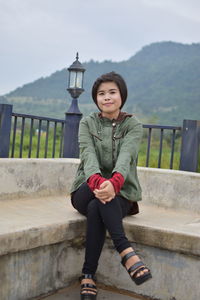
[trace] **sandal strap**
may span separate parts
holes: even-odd
[[[92,279],[96,284],[96,280],[97,281],[95,276],[92,274],[83,274],[79,277],[79,281],[81,281],[83,279]]]
[[[81,290],[81,293],[79,294],[87,296],[85,295],[89,296],[88,295],[92,296],[96,296],[97,294],[97,292],[92,290]],[[89,292],[87,293],[82,293],[84,292]],[[95,294],[92,294],[93,292]],[[91,291],[92,293],[90,293]]]
[[[143,277],[149,274],[150,274],[150,270],[146,267],[142,267],[144,268],[140,268],[137,270],[135,272],[132,276],[134,277],[141,271],[147,270],[147,272],[146,272],[141,276],[140,276],[137,278]]]
[[[145,276],[150,273],[150,270],[143,264],[139,266],[140,265],[136,266],[135,265],[137,264],[134,265],[128,269],[128,272],[132,278],[134,277],[135,279],[135,277],[138,273],[142,271],[147,270],[143,276]],[[135,272],[132,274],[130,273]],[[139,279],[141,277],[140,275]]]
[[[95,285],[88,283],[83,283],[85,284],[81,284],[81,289],[88,288],[89,288],[97,290],[96,285]]]
[[[125,268],[125,264],[129,258],[136,255],[135,251],[132,251],[123,256],[122,261],[121,259],[121,263]]]
[[[90,292],[95,293],[93,294],[97,295],[97,290],[90,289],[84,288],[80,290],[82,291],[79,293],[83,294],[83,292]],[[90,293],[90,294],[91,294],[92,293]]]
[[[130,273],[135,271],[140,267],[145,267],[144,263],[141,261],[138,262],[133,265],[127,270],[129,274]],[[142,268],[138,269],[141,270],[141,269]]]
[[[83,292],[93,292],[89,294],[95,293],[93,294],[97,295],[97,290],[94,290],[85,288],[80,290],[82,291],[79,293],[84,294]]]
[[[96,285],[95,285],[88,283],[84,283],[86,284],[81,284],[81,289],[80,294],[83,295],[87,296],[87,295],[91,296],[92,295],[93,297],[97,295],[98,292],[97,291]]]

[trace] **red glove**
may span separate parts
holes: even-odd
[[[93,192],[95,189],[99,189],[101,184],[105,181],[108,179],[106,179],[99,174],[94,174],[90,176],[87,182],[88,185]]]
[[[109,179],[109,180],[113,185],[116,193],[117,195],[120,191],[123,185],[125,180],[124,179],[123,175],[121,173],[117,172],[115,172],[112,177],[112,178]]]

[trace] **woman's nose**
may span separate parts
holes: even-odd
[[[105,99],[106,100],[110,100],[110,95],[111,94],[107,93],[106,92],[104,100]]]

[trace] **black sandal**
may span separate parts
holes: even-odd
[[[81,289],[80,294],[81,296],[81,300],[96,300],[97,292],[97,290],[96,285],[88,283],[83,283],[85,284],[81,284]],[[83,275],[79,277],[80,283],[82,280],[83,279],[92,279],[96,284],[96,278],[91,274],[83,274]],[[94,294],[90,293],[93,292]]]
[[[139,285],[152,278],[151,272],[150,271],[145,265],[142,261],[140,261],[131,266],[128,270],[126,269],[129,274],[131,278],[135,283],[137,285]],[[122,265],[126,268],[125,263],[126,265],[127,260],[131,257],[136,255],[137,254],[133,251],[131,251],[124,256],[121,261]],[[139,272],[146,270],[148,271],[143,274],[143,275],[136,277],[136,276],[138,273]],[[131,273],[134,272],[133,274]]]

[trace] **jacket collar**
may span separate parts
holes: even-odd
[[[117,119],[115,120],[116,122],[120,122],[124,120],[126,117],[130,117],[134,115],[130,114],[129,114],[125,112],[121,112],[120,110],[120,112]],[[102,120],[103,117],[101,112],[98,114],[99,118],[101,118]],[[111,120],[112,121],[114,121],[114,120],[115,119]]]

